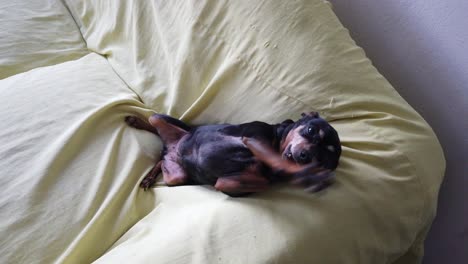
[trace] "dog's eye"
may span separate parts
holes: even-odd
[[[308,126],[307,133],[310,135],[314,135],[315,133],[314,127],[310,126],[309,128]]]

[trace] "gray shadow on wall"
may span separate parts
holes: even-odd
[[[468,2],[457,0],[436,2],[432,0],[407,1],[331,0],[334,6],[334,10],[340,20],[349,30],[352,37],[365,51],[376,67],[408,102],[422,115],[435,131],[442,145],[447,162],[446,175],[439,194],[438,212],[426,241],[424,264],[447,263],[468,263],[468,207],[465,203],[468,199],[468,135],[468,52],[466,48],[468,41],[468,31],[459,27],[462,22],[451,16],[457,16],[463,9],[468,10]],[[428,18],[428,12],[437,14]],[[468,20],[464,18],[466,25]]]

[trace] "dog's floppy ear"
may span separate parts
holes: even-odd
[[[294,121],[290,119],[288,119],[283,121],[278,125],[286,127],[287,126],[294,123]]]
[[[314,118],[318,118],[320,117],[318,112],[312,111],[314,112],[305,113],[301,113],[301,116],[304,117],[309,116]]]

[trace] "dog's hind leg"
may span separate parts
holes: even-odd
[[[136,116],[126,116],[125,118],[125,122],[130,126],[137,129],[144,130],[145,130],[154,134],[158,135],[158,133],[155,127],[154,127],[147,122]]]
[[[163,142],[166,146],[169,152],[175,147],[181,138],[189,133],[186,129],[172,123],[171,121],[167,120],[167,116],[159,115],[157,114],[150,117],[149,120],[150,124],[156,129],[158,134]]]
[[[165,183],[170,186],[174,186],[186,184],[188,182],[189,178],[183,167],[180,164],[180,158],[178,152],[178,145],[181,139],[189,133],[189,132],[182,127],[184,123],[176,119],[163,115],[155,114],[148,119],[150,123],[157,131],[166,148],[166,150],[161,167]]]
[[[159,174],[162,172],[164,181],[168,186],[173,186],[182,185],[187,183],[189,178],[183,169],[178,163],[171,160],[171,156],[165,156],[163,160],[158,161],[154,167],[149,171],[140,184],[140,187],[144,189],[145,191],[154,185]]]
[[[269,180],[260,173],[256,166],[252,166],[241,172],[236,174],[223,176],[218,178],[214,186],[218,190],[223,192],[231,196],[240,196],[252,193],[263,191],[268,188],[270,184]]]
[[[167,122],[182,129],[187,131],[191,130],[191,127],[182,121],[176,118],[163,114],[156,114],[158,113],[154,114],[149,118],[149,122],[151,123],[151,120],[162,119]]]
[[[137,129],[144,130],[148,131],[157,135],[159,135],[157,129],[156,129],[158,125],[153,125],[152,121],[153,122],[157,124],[158,120],[162,120],[176,128],[182,129],[184,131],[188,131],[192,128],[191,127],[180,120],[167,115],[159,114],[153,114],[149,119],[149,123],[142,119],[136,116],[127,116],[125,117],[125,121],[128,125]]]
[[[179,162],[178,149],[177,149],[179,141],[187,134],[190,127],[181,121],[166,115],[156,114],[149,118],[149,123],[135,116],[127,116],[125,119],[126,123],[135,128],[149,131],[159,136],[163,142],[164,146],[164,150],[161,159],[145,177],[139,186],[146,190],[154,184],[159,173],[162,171],[164,181],[167,185],[172,186],[186,184],[189,179],[185,171],[181,166]]]
[[[148,173],[144,178],[140,184],[140,187],[144,189],[145,191],[155,184],[156,180],[158,176],[161,171],[161,167],[163,162],[164,161],[160,160],[155,165]]]
[[[161,167],[164,181],[168,186],[175,186],[182,185],[186,184],[189,180],[189,178],[185,171],[179,164],[179,162],[174,161],[172,156],[170,155],[166,155]],[[178,157],[173,157],[176,158]]]

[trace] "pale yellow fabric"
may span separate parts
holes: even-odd
[[[91,54],[77,60],[16,75],[0,81],[0,182],[4,190],[0,196],[0,262],[27,263],[86,263],[94,260],[98,263],[417,263],[421,259],[423,240],[434,215],[437,195],[445,164],[440,147],[431,129],[375,69],[360,48],[352,41],[327,4],[319,0],[287,1],[155,1],[66,1],[90,50],[106,56]],[[343,154],[334,185],[322,193],[307,194],[300,190],[279,186],[267,192],[244,198],[230,198],[206,186],[165,187],[161,185],[147,192],[138,189],[138,183],[156,160],[162,144],[153,135],[126,127],[122,118],[128,114],[148,115],[154,110],[178,116],[193,123],[236,122],[255,120],[274,122],[296,117],[303,111],[317,110],[337,128],[343,143]]]
[[[24,0],[18,1],[0,0],[0,79],[38,67],[51,65],[79,58],[89,53],[77,26],[64,5],[60,0]]]
[[[95,54],[90,54],[78,60],[30,71],[0,81],[0,158],[0,181],[2,188],[0,196],[0,263],[87,263],[98,257],[127,229],[153,209],[152,196],[139,191],[137,185],[139,177],[153,161],[143,155],[139,146],[140,140],[151,142],[155,139],[127,129],[123,122],[124,116],[136,110],[141,104],[134,93],[128,89],[113,71],[104,58]],[[159,147],[155,142],[153,152]]]

